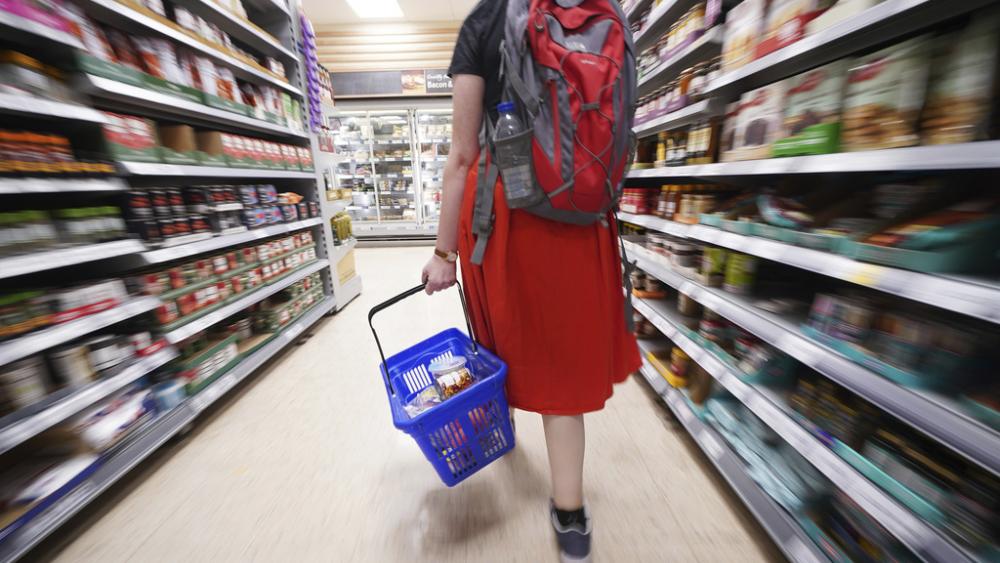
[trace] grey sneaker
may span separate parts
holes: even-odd
[[[592,522],[586,504],[583,508],[586,519],[585,523],[574,523],[566,527],[562,526],[557,518],[554,504],[550,499],[550,519],[555,533],[559,548],[561,561],[565,563],[591,563],[591,542]]]

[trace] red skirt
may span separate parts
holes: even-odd
[[[495,223],[482,266],[469,263],[476,237],[471,230],[478,170],[474,165],[466,181],[459,227],[459,247],[463,283],[477,339],[508,364],[507,396],[511,407],[545,414],[573,415],[600,410],[613,392],[613,387],[639,368],[641,362],[635,338],[626,328],[620,257],[615,220],[609,216],[608,225],[577,226],[553,221],[507,207],[499,179],[495,191]]]

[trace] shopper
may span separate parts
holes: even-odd
[[[587,560],[590,552],[591,521],[584,505],[583,472],[585,442],[583,414],[602,409],[614,386],[641,365],[635,338],[627,329],[616,221],[609,212],[603,220],[587,225],[569,225],[508,207],[499,180],[494,191],[494,228],[480,266],[469,261],[478,237],[472,232],[480,153],[480,133],[485,115],[495,123],[502,94],[500,49],[507,14],[508,0],[482,0],[472,11],[461,28],[449,71],[454,81],[453,101],[454,113],[452,150],[444,171],[442,205],[435,254],[422,271],[428,294],[450,287],[456,282],[456,261],[460,256],[465,290],[478,340],[509,363],[507,395],[511,407],[542,414],[552,481],[551,518],[564,560]]]

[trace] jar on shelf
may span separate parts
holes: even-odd
[[[683,70],[680,74],[677,80],[678,86],[678,97],[688,96],[690,84],[692,80],[694,72],[694,68],[690,67]]]
[[[687,90],[687,94],[691,103],[695,103],[704,99],[708,73],[707,64],[703,62],[695,65],[691,70],[691,76]]]

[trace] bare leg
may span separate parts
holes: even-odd
[[[555,507],[561,510],[577,510],[583,506],[583,493],[582,489],[585,442],[584,420],[582,415],[568,416],[542,415],[549,460],[552,484],[552,494]]]

